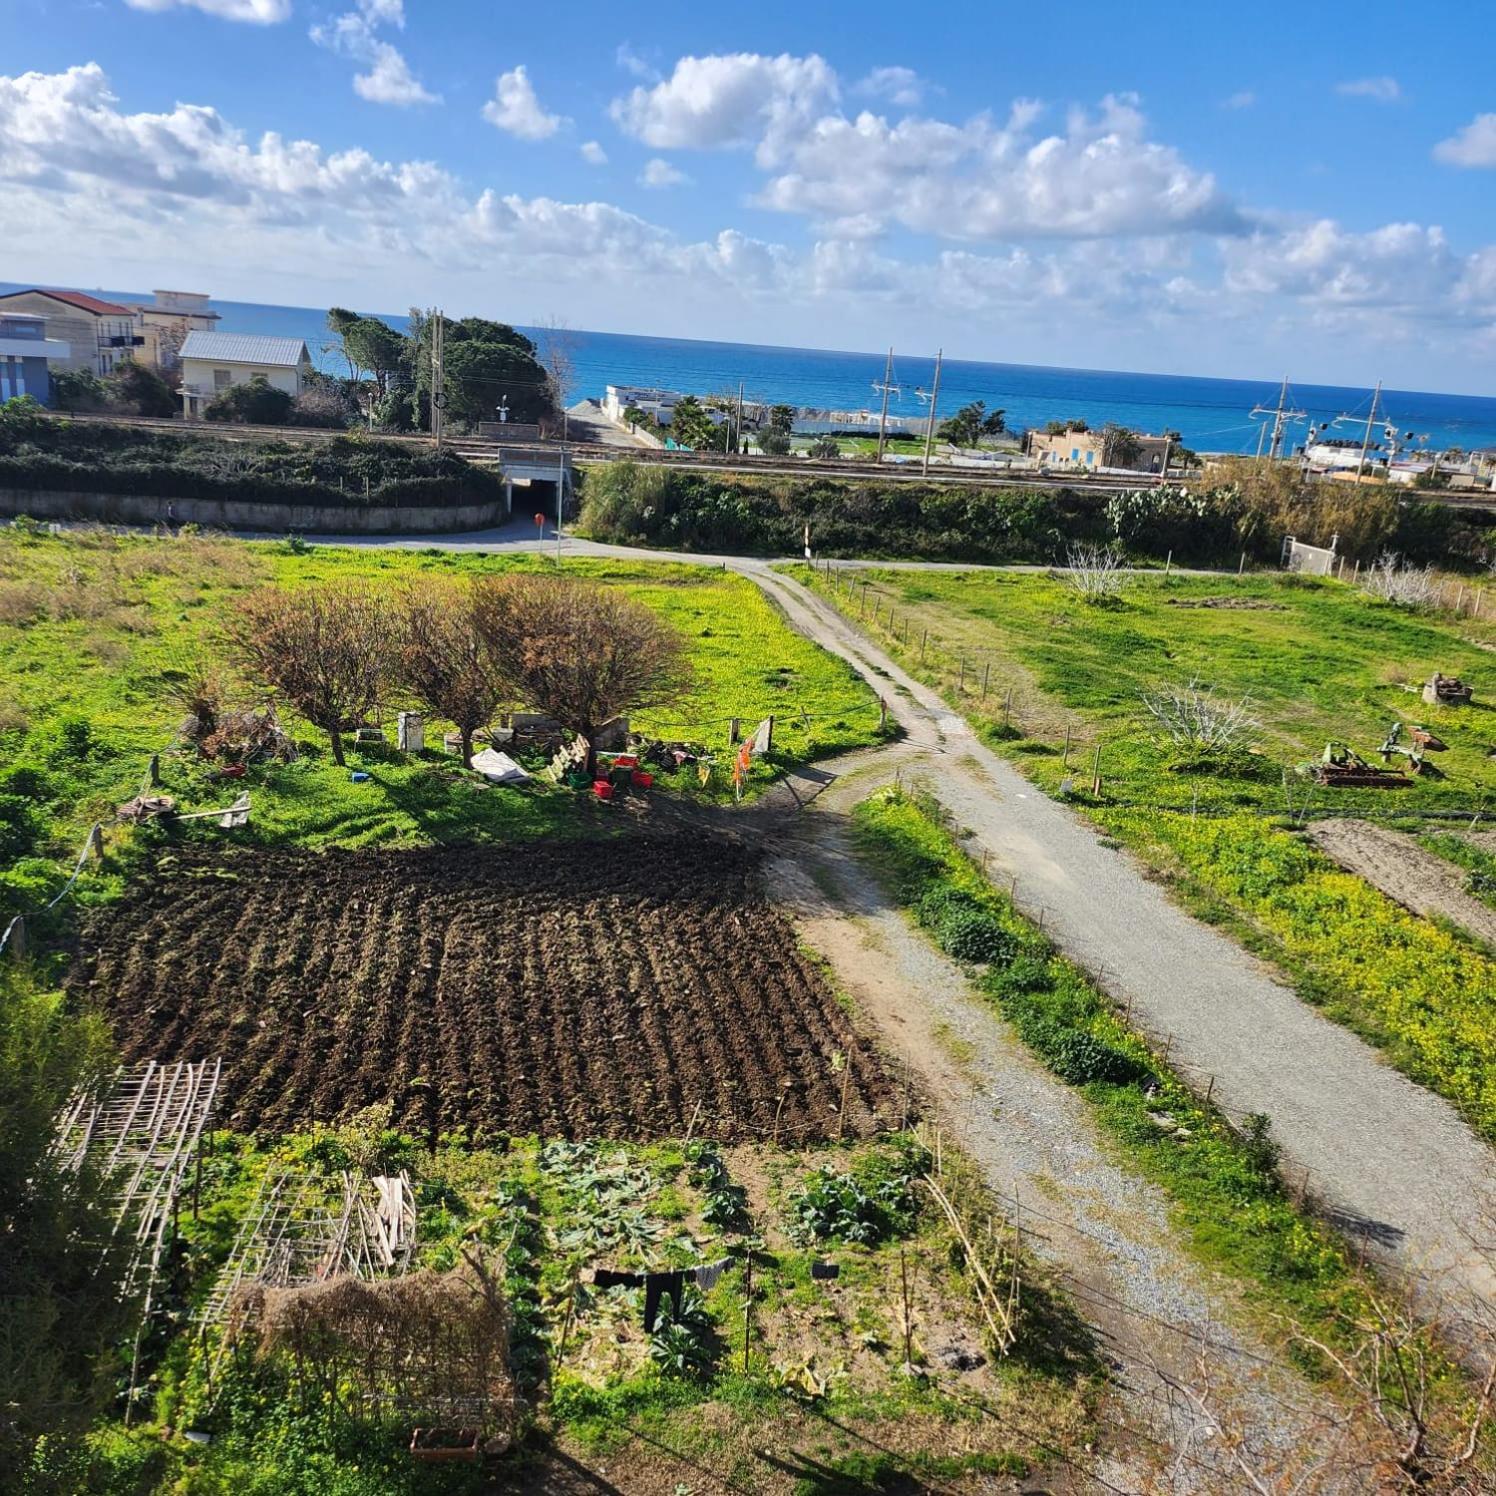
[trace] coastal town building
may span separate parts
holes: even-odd
[[[142,341],[135,357],[163,372],[171,372],[179,366],[181,347],[190,333],[196,331],[213,332],[221,315],[212,310],[206,293],[154,290],[152,302],[130,304]]]
[[[28,313],[0,311],[0,402],[28,395],[45,404],[50,396],[50,364],[62,366],[70,356],[70,346],[64,341],[47,337],[46,317]]]
[[[627,424],[624,412],[630,409],[638,409],[661,426],[668,425],[675,406],[685,397],[681,392],[655,387],[608,384],[602,404],[605,414],[616,423]]]
[[[1134,450],[1125,460],[1119,460],[1114,451],[1111,462],[1106,462],[1108,434],[1105,430],[1069,428],[1057,433],[1030,431],[1025,440],[1025,453],[1042,467],[1058,467],[1078,469],[1100,469],[1104,467],[1144,473],[1162,473],[1167,467],[1171,445],[1170,437],[1129,432]]]
[[[197,418],[218,394],[235,385],[248,383],[257,376],[294,397],[301,393],[313,369],[305,340],[220,332],[190,331],[180,348],[181,392],[184,416]]]
[[[53,373],[87,371],[102,377],[112,372],[121,362],[132,357],[143,342],[133,308],[76,291],[31,289],[0,295],[0,315],[30,315],[45,318],[47,335],[68,346],[66,356],[53,361]]]

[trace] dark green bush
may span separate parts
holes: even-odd
[[[941,947],[955,959],[972,963],[1006,963],[1016,954],[1017,940],[1001,923],[995,915],[971,895],[957,889],[938,887],[920,899],[916,912],[920,923],[932,931]]]
[[[1085,1032],[1072,1030],[1060,1033],[1044,1052],[1045,1061],[1060,1078],[1072,1084],[1081,1085],[1096,1081],[1102,1081],[1114,1084],[1127,1084],[1139,1078],[1144,1068],[1131,1055]]]
[[[406,504],[439,505],[495,501],[503,489],[497,473],[472,465],[450,450],[440,452],[418,445],[348,436],[307,444],[267,440],[226,443],[217,437],[23,417],[0,420],[0,487],[298,504]]]

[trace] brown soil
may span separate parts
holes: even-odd
[[[1352,819],[1330,819],[1310,823],[1309,835],[1326,854],[1349,871],[1358,874],[1393,899],[1422,916],[1440,915],[1489,943],[1496,944],[1496,911],[1464,891],[1465,873],[1455,865],[1421,847],[1411,836]]]
[[[237,1128],[287,1132],[389,1100],[399,1126],[418,1130],[641,1139],[695,1132],[727,1140],[779,1133],[788,1142],[835,1136],[844,1092],[835,1053],[850,1056],[845,1132],[856,1137],[895,1122],[893,1092],[871,1047],[855,1033],[814,965],[800,953],[791,924],[761,897],[757,853],[704,838],[654,838],[503,849],[257,853],[254,857],[184,857],[95,918],[68,986],[95,996],[107,1010],[126,1059],[223,1057],[219,1118]]]

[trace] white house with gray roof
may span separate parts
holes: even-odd
[[[184,416],[200,418],[206,405],[230,386],[247,383],[258,375],[274,387],[295,396],[300,394],[313,368],[305,341],[298,339],[220,332],[190,331],[182,343],[180,354]]]

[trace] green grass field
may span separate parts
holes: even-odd
[[[813,580],[901,662],[959,706],[992,744],[1051,794],[1065,793],[1172,883],[1182,901],[1279,965],[1306,998],[1380,1047],[1412,1078],[1450,1098],[1478,1131],[1496,1139],[1496,961],[1472,939],[1413,914],[1333,864],[1294,834],[1288,812],[1376,816],[1444,832],[1492,803],[1496,796],[1496,619],[1410,614],[1338,583],[1275,576],[1138,576],[1111,605],[1088,605],[1060,580],[1036,573],[858,573],[856,590]],[[1312,786],[1292,772],[1333,738],[1346,740],[1371,763],[1392,722],[1426,725],[1449,745],[1430,759],[1439,771],[1396,790],[1339,790]],[[1256,751],[1212,755],[1181,749],[1162,735],[1143,707],[1141,693],[1193,680],[1230,702],[1245,699],[1258,724]],[[1416,689],[1436,668],[1475,684],[1476,702],[1468,708],[1426,707]],[[1099,749],[1102,792],[1090,792]],[[1462,865],[1478,874],[1485,863],[1472,853]]]
[[[0,742],[5,764],[0,794],[20,795],[30,832],[8,847],[13,864],[0,887],[0,907],[31,908],[58,885],[86,828],[96,820],[112,826],[115,806],[138,791],[151,753],[162,752],[163,787],[186,810],[228,804],[242,786],[252,793],[252,819],[237,840],[310,846],[478,840],[608,826],[607,812],[585,797],[540,785],[519,790],[487,788],[439,751],[441,723],[429,725],[426,758],[408,759],[375,747],[349,760],[371,778],[359,784],[333,765],[323,734],[289,717],[285,724],[306,751],[292,765],[256,765],[241,785],[217,784],[192,756],[167,753],[184,711],[170,696],[169,679],[205,660],[233,663],[220,633],[236,597],[254,585],[358,576],[392,588],[426,572],[462,575],[550,566],[540,558],[497,558],[430,551],[317,548],[300,553],[281,543],[80,533],[53,536],[12,529],[0,534]],[[875,697],[848,667],[792,632],[753,584],[721,571],[677,565],[568,561],[566,574],[624,587],[683,633],[696,671],[693,688],[677,702],[634,718],[634,727],[725,751],[728,717],[741,717],[747,730],[771,712],[777,716],[775,756],[781,763],[823,756],[876,741],[879,717]],[[684,792],[721,799],[731,795],[727,754],[721,750],[712,782],[703,792],[691,770],[671,779]],[[177,827],[172,835],[209,840],[224,836],[212,822]],[[761,789],[776,772],[773,762],[755,764],[751,789]]]

